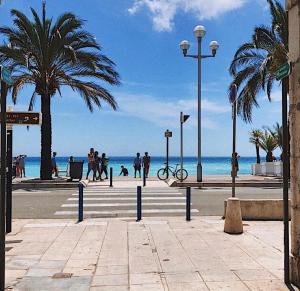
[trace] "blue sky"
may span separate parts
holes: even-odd
[[[229,156],[231,151],[231,110],[227,96],[227,90],[230,79],[228,68],[233,55],[238,46],[249,39],[255,25],[270,23],[270,19],[265,0],[102,0],[47,0],[47,15],[55,17],[66,11],[71,11],[86,21],[85,28],[94,35],[103,48],[103,52],[116,62],[121,77],[122,85],[118,87],[105,86],[114,94],[119,106],[117,113],[105,106],[100,110],[96,109],[91,115],[78,94],[67,88],[63,88],[63,97],[55,96],[52,101],[53,127],[53,149],[60,155],[85,155],[88,149],[92,146],[109,155],[132,155],[136,152],[148,151],[153,155],[163,155],[165,150],[165,141],[163,134],[167,128],[173,131],[173,137],[170,143],[172,156],[179,154],[179,111],[192,115],[184,127],[185,155],[194,156],[197,150],[196,104],[197,92],[197,69],[195,60],[183,57],[178,45],[181,40],[186,39],[191,42],[191,51],[195,51],[196,44],[193,32],[194,26],[200,24],[206,27],[207,32],[203,41],[203,51],[209,53],[208,45],[211,40],[216,40],[221,44],[216,58],[204,60],[202,82],[203,93],[202,146],[203,156]],[[248,133],[250,129],[266,125],[271,126],[276,122],[281,121],[279,88],[273,88],[273,102],[269,104],[264,95],[259,97],[260,108],[254,111],[252,124],[244,124],[240,118],[238,122],[238,140],[237,149],[241,156],[253,156],[255,152],[254,146],[248,143]],[[40,127],[32,127],[27,132],[26,127],[14,126],[14,154],[22,153],[32,156],[40,156]],[[41,0],[4,0],[0,8],[0,25],[11,25],[10,9],[15,8],[30,16],[29,7],[41,9]],[[15,111],[25,111],[33,88],[25,88],[20,95]],[[35,111],[39,111],[41,105],[37,101]]]

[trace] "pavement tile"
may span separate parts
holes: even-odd
[[[202,278],[200,277],[199,273],[195,272],[191,273],[168,273],[162,274],[166,279],[168,283],[175,283],[179,282],[182,283],[199,282],[203,282]]]
[[[11,255],[17,256],[20,255],[41,255],[48,249],[52,242],[23,242],[25,243],[20,243],[14,247],[6,254]]]
[[[206,284],[202,282],[185,283],[179,282],[175,282],[177,283],[168,283],[168,285],[169,291],[203,291],[207,291],[209,290],[206,285]]]
[[[222,281],[224,282],[206,282],[207,286],[208,286],[209,290],[214,291],[218,290],[227,291],[249,291],[249,287],[248,289],[247,286],[240,281],[234,281],[226,282]],[[266,291],[267,291],[267,289],[263,290]],[[271,291],[271,289],[269,290]]]
[[[264,291],[268,290],[273,291],[278,291],[289,290],[286,286],[283,281],[279,280],[265,280],[263,281],[244,281],[245,284],[249,287],[251,291]]]
[[[30,267],[34,266],[34,265],[38,264],[39,260],[37,259],[21,259],[17,257],[11,257],[11,259],[10,260],[6,262],[6,268],[7,270],[11,269],[14,270],[21,269],[19,270],[27,269]]]
[[[49,277],[26,277],[18,283],[14,289],[14,291],[71,291],[89,291],[90,282],[92,277],[73,277],[65,279],[53,279]]]
[[[97,256],[93,257],[95,258],[77,259],[72,259],[73,257],[72,255],[71,257],[67,262],[65,266],[65,268],[95,268],[95,267],[97,263]]]
[[[161,278],[159,274],[155,273],[145,273],[141,274],[131,274],[130,277],[130,285],[148,284],[157,284],[161,283]]]
[[[41,260],[36,264],[35,263],[34,268],[52,268],[57,268],[62,269],[65,265],[67,261],[65,260]]]
[[[90,291],[129,291],[129,287],[127,286],[98,286],[96,287],[92,287],[91,286]]]
[[[139,285],[130,285],[130,291],[165,291],[165,289],[162,284],[143,284]]]
[[[119,274],[117,275],[111,275],[95,276],[93,277],[92,286],[123,286],[128,284],[128,275],[126,274]]]
[[[30,277],[48,277],[46,276],[52,277],[53,275],[62,271],[62,268],[37,268],[33,267],[35,268],[30,268],[25,276]]]
[[[279,279],[283,280],[284,278],[284,269],[282,268],[278,269],[269,269],[270,272],[278,279]]]
[[[5,273],[5,277],[10,278],[21,278],[26,274],[27,270],[23,269],[23,270],[18,269],[14,270],[9,269],[11,270],[6,270]]]
[[[81,267],[75,268],[77,267],[68,267],[70,268],[65,268],[63,269],[63,273],[71,273],[73,277],[74,276],[93,276],[94,274],[95,267],[79,268]]]
[[[204,281],[207,282],[213,282],[232,281],[237,281],[240,279],[231,271],[226,269],[222,270],[223,269],[210,269],[212,270],[208,270],[200,271],[200,274]]]
[[[95,274],[98,275],[111,275],[124,274],[128,274],[128,265],[115,265],[111,266],[97,266]]]
[[[264,269],[255,270],[251,269],[245,269],[241,270],[234,270],[234,273],[243,281],[248,280],[246,281],[257,280],[276,279],[276,278],[273,274],[268,271]]]

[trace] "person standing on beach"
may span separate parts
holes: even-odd
[[[20,175],[21,179],[23,175],[24,179],[26,177],[25,170],[25,158],[28,156],[24,155],[20,155],[19,158],[19,165]]]
[[[86,180],[88,180],[90,172],[94,169],[94,148],[90,148],[90,152],[88,154],[88,170],[86,176]]]
[[[52,173],[56,174],[55,175],[55,177],[58,177],[58,169],[56,161],[56,157],[57,153],[55,152],[53,152],[53,155],[51,160],[52,168]]]
[[[105,179],[108,179],[108,174],[107,169],[109,160],[110,159],[106,158],[106,154],[104,153],[102,153],[101,162],[101,169],[100,180],[103,172],[104,174],[105,172],[105,177],[106,175]]]
[[[134,171],[134,178],[136,178],[137,171],[138,173],[139,171],[139,176],[141,179],[141,168],[142,162],[140,157],[140,153],[137,153],[133,163]]]
[[[234,154],[233,152],[232,164],[234,161],[234,167],[235,171],[234,175],[235,173],[235,176],[236,178],[239,170],[239,162],[238,160],[240,157],[236,151]]]
[[[149,155],[148,156],[148,152],[145,152],[145,154],[143,158],[143,165],[146,177],[147,178],[148,178],[150,166],[151,159]]]

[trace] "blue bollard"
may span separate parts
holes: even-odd
[[[78,222],[82,222],[83,220],[83,189],[84,187],[82,183],[79,183],[78,187],[79,187],[78,205]]]
[[[188,187],[186,189],[186,220],[189,221],[191,220],[191,189],[192,188]]]
[[[140,221],[142,218],[142,201],[141,194],[142,190],[141,186],[137,186],[137,220],[135,221]]]
[[[110,187],[113,187],[113,169],[114,168],[110,167]]]

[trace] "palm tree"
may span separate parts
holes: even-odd
[[[260,143],[260,138],[262,137],[263,133],[260,129],[253,129],[250,131],[250,135],[249,142],[255,145],[256,151],[256,163],[259,164],[260,164],[260,155],[259,151]]]
[[[14,27],[1,27],[0,32],[10,44],[0,46],[0,61],[11,69],[14,73],[14,84],[12,88],[12,101],[17,102],[18,93],[24,85],[29,84],[35,86],[29,105],[29,111],[33,108],[37,95],[41,97],[41,110],[43,119],[41,127],[41,168],[40,175],[41,179],[51,179],[51,150],[52,142],[51,111],[51,99],[57,92],[60,96],[62,86],[68,86],[79,93],[85,102],[89,110],[93,112],[93,106],[101,107],[101,100],[105,101],[115,110],[117,106],[116,102],[111,94],[94,80],[103,81],[111,85],[119,85],[119,75],[114,69],[115,63],[100,52],[101,48],[92,35],[83,29],[84,22],[71,13],[63,13],[54,23],[52,19],[46,18],[46,8],[43,2],[41,19],[32,7],[33,22],[18,10],[11,10]]]
[[[283,141],[283,137],[282,126],[277,122],[273,127],[273,128],[268,127],[264,127],[277,141],[278,146],[281,150],[282,152]]]
[[[281,64],[287,61],[288,45],[288,24],[287,13],[278,0],[267,0],[269,5],[272,22],[271,26],[259,26],[255,28],[251,41],[243,44],[238,48],[231,63],[229,71],[233,77],[233,81],[237,86],[239,90],[238,103],[238,113],[242,115],[244,121],[251,122],[252,118],[252,112],[253,106],[259,107],[257,96],[262,91],[266,91],[269,100],[271,101],[271,94],[273,85],[275,81],[275,72]]]
[[[265,130],[262,135],[259,139],[259,144],[262,149],[267,153],[266,158],[266,162],[272,162],[273,160],[273,152],[278,146],[277,139],[271,134],[266,130]]]

